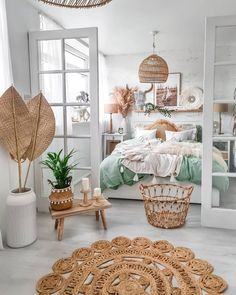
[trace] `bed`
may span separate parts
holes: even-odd
[[[141,199],[138,188],[141,183],[169,183],[167,182],[186,184],[192,183],[194,187],[194,191],[191,198],[191,203],[201,203],[201,173],[202,161],[201,156],[202,146],[201,139],[197,133],[200,129],[196,127],[194,133],[192,128],[185,128],[193,131],[183,132],[184,128],[171,123],[169,128],[157,128],[158,122],[162,121],[166,125],[168,121],[164,120],[160,120],[145,127],[144,135],[141,133],[134,138],[121,143],[116,147],[112,154],[101,163],[100,170],[101,187],[108,198]],[[219,206],[220,195],[220,191],[225,191],[228,189],[229,181],[227,177],[222,178],[214,178],[213,187],[213,206]],[[227,166],[220,152],[214,148],[213,172],[223,172],[227,170]]]

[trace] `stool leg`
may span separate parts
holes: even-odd
[[[61,241],[63,237],[64,227],[64,218],[60,218],[59,220],[58,227],[58,240]]]
[[[101,217],[104,229],[107,230],[107,225],[106,221],[105,212],[104,210],[100,210]]]
[[[58,219],[56,219],[55,222],[54,229],[57,230],[58,226]]]
[[[96,217],[96,221],[99,221],[99,211],[95,211]]]

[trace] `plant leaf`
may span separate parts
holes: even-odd
[[[26,153],[26,157],[31,161],[35,160],[37,158],[45,151],[52,141],[55,133],[55,119],[54,114],[50,106],[44,96],[40,93],[30,101],[27,104],[28,109],[33,120],[33,134],[31,142],[29,147]]]
[[[19,94],[13,86],[9,87],[0,98],[0,139],[1,141],[13,158],[19,161],[24,158],[24,155],[28,148],[30,144],[32,137],[32,119],[30,115],[27,107],[23,100]]]

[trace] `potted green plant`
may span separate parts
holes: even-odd
[[[49,197],[51,208],[54,210],[63,210],[68,209],[72,207],[73,195],[71,188],[71,180],[72,182],[71,170],[75,168],[79,164],[74,162],[70,164],[69,161],[73,156],[76,151],[72,150],[66,155],[62,156],[62,149],[58,153],[52,152],[48,153],[45,161],[41,161],[42,166],[51,170],[55,179],[53,180],[48,180],[52,187],[51,193]]]
[[[4,93],[0,98],[0,139],[1,143],[9,153],[12,159],[17,163],[18,171],[18,187],[10,191],[6,201],[7,208],[7,219],[6,223],[7,231],[7,244],[12,247],[16,248],[26,246],[34,242],[37,238],[36,223],[36,196],[32,189],[27,187],[27,182],[32,162],[40,156],[45,151],[52,141],[55,133],[55,118],[51,108],[44,96],[40,93],[32,99],[26,104],[20,95],[12,85]],[[28,169],[24,177],[22,166],[28,163]]]

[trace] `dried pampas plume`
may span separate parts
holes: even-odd
[[[137,92],[137,87],[133,88],[129,88],[127,84],[126,87],[115,87],[112,93],[112,99],[115,100],[118,105],[118,112],[124,117],[122,118],[126,118],[129,112],[131,112],[135,101],[134,94],[136,90]]]

